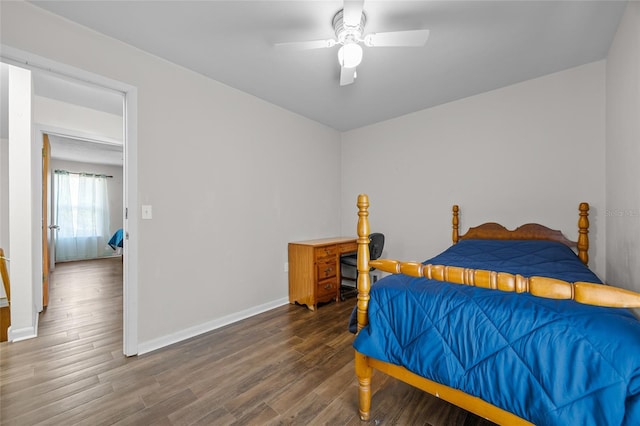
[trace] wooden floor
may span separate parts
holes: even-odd
[[[300,306],[287,305],[175,345],[142,356],[127,358],[122,355],[122,265],[119,259],[99,260],[59,264],[52,278],[49,307],[41,314],[38,338],[21,342],[0,344],[0,421],[2,425],[70,424],[101,425],[224,425],[229,424],[252,425],[320,425],[491,425],[486,421],[380,373],[373,375],[372,421],[361,423],[357,416],[357,390],[353,367],[352,335],[345,329],[355,299],[324,305],[314,313]]]

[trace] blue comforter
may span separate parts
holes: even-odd
[[[112,236],[109,241],[108,244],[111,248],[115,250],[119,247],[122,248],[123,246],[123,229],[118,229]]]
[[[393,274],[380,280],[372,287],[369,305],[369,325],[358,334],[354,343],[356,350],[368,356],[402,366],[421,376],[466,392],[539,425],[640,425],[640,322],[627,310],[583,305],[572,301],[544,299],[525,294],[515,294]],[[451,265],[557,278],[569,281],[600,281],[568,247],[557,243],[538,241],[465,240],[424,263]]]

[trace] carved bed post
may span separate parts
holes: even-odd
[[[369,245],[369,239],[370,227],[368,217],[369,200],[367,194],[359,194],[357,204],[359,218],[357,228],[358,237],[357,242],[357,268],[358,272],[357,283],[358,292],[357,301],[357,315],[358,331],[368,324],[367,312],[368,308],[370,285],[369,264],[370,260]]]
[[[368,309],[370,285],[369,264],[370,260],[369,245],[369,239],[370,227],[368,217],[369,200],[367,194],[359,194],[357,203],[359,220],[358,218],[357,231],[358,236],[357,243],[357,268],[358,272],[357,285],[358,290],[357,303],[357,328],[358,332],[368,324]],[[358,381],[359,412],[361,420],[368,420],[370,415],[371,397],[371,385],[372,369],[368,364],[367,356],[355,351],[355,370]]]
[[[459,206],[457,205],[453,205],[453,213],[452,224],[453,228],[452,237],[453,244],[457,244],[459,240]]]
[[[588,258],[589,241],[588,233],[589,231],[589,221],[588,217],[589,211],[589,204],[585,202],[581,202],[579,206],[579,222],[578,220],[579,234],[577,244],[578,256],[582,262],[586,265],[588,264],[589,256]]]

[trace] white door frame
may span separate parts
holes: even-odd
[[[115,145],[119,147],[123,147],[123,141],[113,139],[94,133],[87,133],[73,129],[62,128],[35,122],[33,125],[35,137],[35,143],[37,144],[38,140],[42,141],[45,133],[51,136],[57,136],[86,141],[98,144],[111,145]],[[50,260],[49,267],[50,272],[54,271],[55,267],[55,240],[51,236],[56,234],[51,232],[49,242],[49,256]],[[53,218],[53,211],[51,211],[49,217],[50,225]],[[42,303],[39,307],[38,312],[42,311]],[[50,202],[50,210],[52,209],[53,203]],[[123,192],[123,202],[124,200],[124,190]],[[122,165],[124,168],[124,161]]]
[[[87,83],[123,93],[124,111],[124,163],[123,167],[124,189],[124,203],[125,217],[124,221],[125,239],[125,248],[123,252],[124,269],[123,278],[123,353],[127,356],[137,355],[138,351],[138,212],[137,127],[137,87],[61,63],[24,51],[0,44],[0,61],[28,69],[51,72],[65,78],[77,80]],[[41,135],[39,132],[32,142],[32,149],[41,150]],[[39,252],[42,253],[42,235],[34,235],[33,244],[40,248]],[[37,185],[42,192],[41,181]],[[32,213],[42,215],[41,211]],[[37,263],[38,259],[33,260]]]
[[[122,142],[113,140],[107,137],[104,137],[98,134],[91,134],[71,129],[61,128],[45,124],[34,122],[32,126],[35,140],[33,141],[34,149],[41,147],[44,135],[67,137],[73,139],[85,140],[90,142],[104,144],[121,146]],[[38,312],[43,311],[43,290],[42,286],[34,285],[34,297],[36,300],[36,307]],[[54,245],[55,241],[49,237],[50,249],[50,265],[55,264],[55,252]],[[34,170],[34,181],[42,182],[43,178],[41,169],[39,170]],[[50,208],[53,209],[54,204],[49,200]],[[53,219],[53,212],[48,218]],[[123,287],[124,285],[124,273],[123,275]],[[48,226],[43,223],[42,226]],[[124,163],[123,165],[123,173],[124,171]],[[123,181],[123,186],[126,184]]]

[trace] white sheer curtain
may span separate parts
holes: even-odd
[[[56,223],[59,227],[55,242],[55,253],[56,261],[74,260],[96,258],[110,255],[111,253],[107,243],[109,239],[109,213],[107,183],[107,176],[101,175],[70,173],[65,171],[55,170],[55,204],[54,204]]]

